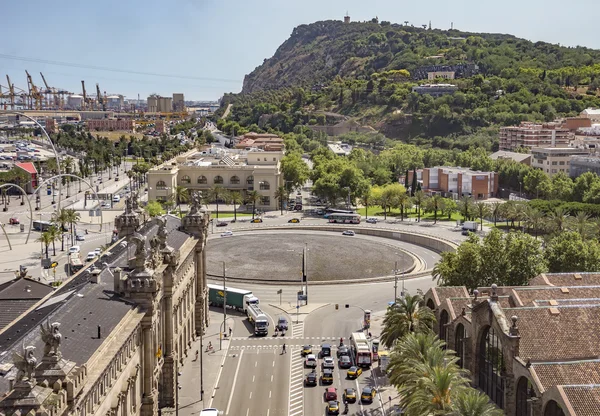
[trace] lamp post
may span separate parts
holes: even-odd
[[[226,326],[226,322],[227,318],[226,309],[227,294],[226,287],[226,269],[225,262],[223,262],[223,316],[223,329],[221,333],[220,340],[220,349],[222,349],[222,340],[225,335],[227,329]]]
[[[397,296],[398,275],[398,269],[397,260],[395,263],[394,271],[393,269],[394,275],[394,283],[395,281],[394,288],[394,302],[396,302]],[[404,297],[405,289],[404,282],[405,284],[404,276],[404,272],[402,272],[402,282],[401,297]]]
[[[307,267],[307,251],[308,253],[307,243],[305,243],[305,246],[303,252],[303,281],[305,285],[305,305],[308,305],[308,288]]]

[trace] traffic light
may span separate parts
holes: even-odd
[[[335,304],[335,309],[338,310],[339,308],[339,304]]]
[[[345,304],[345,308],[349,308],[351,306],[349,304]]]

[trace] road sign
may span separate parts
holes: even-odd
[[[277,294],[282,294],[282,289],[279,289],[277,292]]]
[[[301,307],[298,305],[297,304],[296,309],[299,309]]]
[[[298,294],[298,301],[307,301],[307,295],[302,294]]]

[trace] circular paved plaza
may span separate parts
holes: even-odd
[[[207,274],[222,276],[224,260],[226,264],[226,276],[249,279],[300,280],[302,275],[302,251],[308,242],[308,281],[358,280],[368,278],[391,275],[396,260],[400,270],[405,270],[412,266],[412,258],[398,247],[393,245],[393,240],[366,238],[359,236],[343,236],[339,234],[298,231],[294,233],[268,234],[244,234],[226,238],[212,239],[207,243]]]

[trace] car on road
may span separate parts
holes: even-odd
[[[376,389],[372,387],[366,386],[368,387],[364,387],[361,393],[361,402],[366,403],[372,403],[376,395]]]
[[[355,232],[351,230],[346,230],[342,232],[342,235],[347,236],[354,236],[355,234]]]
[[[97,256],[96,252],[94,251],[88,253],[85,259],[86,262],[93,261]]]
[[[117,203],[120,202],[121,197],[119,196],[121,195],[114,195],[113,198],[113,203]]]
[[[223,221],[219,222],[215,225],[218,227],[224,227],[228,225],[228,223]]]
[[[229,237],[233,236],[233,232],[229,230],[224,232],[219,236],[224,237]]]
[[[349,356],[343,355],[344,356],[340,356],[338,361],[338,365],[340,369],[347,369],[351,367],[353,365]]]
[[[300,219],[298,218],[293,218],[289,220],[288,223],[300,223]]]
[[[362,373],[362,368],[355,366],[351,366],[347,371],[347,378],[350,379],[355,379],[359,377]]]
[[[18,218],[14,217],[13,217],[9,219],[9,224],[12,225],[16,225],[20,224],[20,222]]]
[[[307,344],[308,345],[304,345],[301,351],[301,356],[307,356],[308,354],[312,354],[312,346]]]
[[[319,209],[316,211],[317,215],[324,215],[325,213],[326,212],[322,209]]]
[[[279,331],[283,331],[288,330],[288,323],[286,318],[282,316],[281,315],[278,319],[277,325],[276,327]]]
[[[337,389],[334,387],[328,387],[325,389],[324,396],[325,401],[337,400]]]
[[[326,343],[325,343],[321,345],[320,357],[327,357],[331,356],[331,345]]]
[[[201,411],[199,415],[200,416],[219,416],[219,410],[215,408],[207,408],[202,410]]]
[[[317,360],[315,355],[313,354],[309,354],[306,356],[305,363],[305,367],[310,368],[316,368],[317,366]]]
[[[322,374],[321,379],[322,384],[333,384],[333,370],[331,369],[324,369]]]
[[[355,403],[356,401],[356,390],[353,388],[346,388],[343,393],[343,400],[346,402],[351,403]]]
[[[110,202],[103,202],[101,207],[104,208],[110,208],[111,206]]]
[[[377,218],[367,218],[366,221],[367,223],[376,224],[378,222]]]
[[[255,218],[250,221],[252,223],[261,223],[264,221],[260,218]]]
[[[100,248],[96,248],[94,251],[98,257],[102,252],[102,249]]]
[[[307,386],[316,386],[318,382],[317,372],[311,372],[307,374],[304,381],[304,385]]]
[[[329,401],[327,405],[327,415],[339,415],[339,402],[337,401]]]
[[[337,349],[337,353],[336,353],[338,358],[344,356],[349,356],[350,354],[349,348],[347,346],[343,345]]]
[[[80,253],[81,249],[81,247],[77,245],[73,245],[75,246],[70,247],[68,251],[69,254],[78,253]]]
[[[322,365],[322,369],[334,369],[335,367],[335,363],[333,358],[331,357],[324,357],[323,360]]]
[[[76,241],[85,241],[85,234],[81,231],[77,231],[76,234]]]

